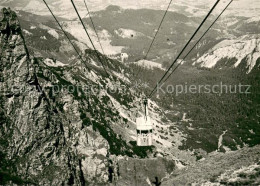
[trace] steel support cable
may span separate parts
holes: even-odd
[[[90,41],[93,48],[100,63],[101,63],[104,70],[108,77],[109,75],[105,67],[103,61],[102,63],[102,58],[101,60],[99,53],[98,55],[98,51],[97,51],[93,42],[88,32],[86,27],[83,22],[81,16],[80,16],[78,11],[73,1],[74,0],[71,0],[71,2],[74,8],[81,23]]]
[[[221,0],[217,0],[215,4],[213,6],[209,12],[203,20],[202,22],[191,37],[184,47],[176,58],[166,72],[154,88],[149,95],[148,98],[151,98],[155,91],[157,87],[164,79],[169,72],[182,54],[188,46],[195,36],[199,31],[200,29],[204,24],[207,20],[208,18],[216,7],[220,1]]]
[[[98,34],[93,20],[90,13],[89,9],[87,5],[86,0],[84,0],[84,3],[88,13],[90,19],[94,30],[96,34],[98,41],[102,51],[103,55],[105,55],[102,44],[101,43],[100,39]]]
[[[86,68],[90,70],[90,69],[86,64],[86,63],[83,59],[76,47],[71,40],[66,32],[63,28],[61,24],[60,24],[58,20],[50,8],[45,0],[43,0],[43,1],[53,17],[59,26],[60,28],[63,32],[66,37],[67,38],[74,49],[82,62],[86,67]]]
[[[171,6],[173,0],[170,0],[170,1],[166,9],[161,21],[155,34],[151,43],[150,44],[146,54],[144,58],[142,59],[147,59],[149,53],[151,49],[158,34],[164,20],[170,7],[170,4]],[[141,71],[141,67],[139,67],[139,69],[137,73],[136,74],[137,77]]]
[[[144,58],[145,59],[146,59],[152,47],[157,35],[158,34],[164,20],[166,16],[171,4],[173,0],[170,0],[170,1],[166,10],[160,23],[158,28],[152,41]]]
[[[226,10],[230,5],[233,1],[234,0],[231,0],[227,5],[222,11],[219,15],[209,27],[200,38],[194,45],[191,49],[181,61],[172,71],[163,82],[162,84],[164,84],[169,78],[176,70],[181,64],[188,56],[194,49],[197,45],[208,32],[214,25]]]
[[[63,31],[64,35],[66,36],[70,43],[73,47],[76,52],[82,61],[82,62],[86,67],[87,69],[91,70],[86,64],[82,57],[75,46],[70,39],[68,35],[65,31],[62,26],[59,22],[58,20],[50,8],[45,0],[43,0],[43,1],[50,12],[57,23],[62,31]]]

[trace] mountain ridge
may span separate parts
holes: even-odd
[[[122,7],[128,9],[136,9],[145,8],[159,10],[165,10],[169,2],[170,1],[164,0],[159,3],[155,0],[151,1],[146,0],[141,2],[136,0],[129,2],[122,0],[101,0],[95,1],[89,0],[91,1],[87,2],[89,7],[92,12],[96,11],[103,10],[110,5],[114,5]],[[209,7],[213,5],[214,1],[212,0],[208,1],[204,0],[197,1],[195,2],[190,0],[186,1],[183,0],[179,2],[175,2],[170,6],[170,10],[173,11],[185,12],[189,16],[197,17],[205,15],[209,8]],[[259,2],[253,0],[247,1],[249,0],[242,0],[238,3],[234,2],[230,9],[228,12],[229,15],[241,15],[246,16],[259,15],[258,10]],[[17,8],[26,10],[34,12],[37,12],[37,14],[46,14],[47,10],[41,9],[41,11],[37,11],[36,5],[43,2],[36,0],[31,1],[27,0],[20,0],[19,4],[12,1],[2,1],[0,5],[9,6],[13,8]],[[68,16],[61,11],[68,11],[72,9],[71,4],[69,0],[61,0],[63,1],[47,2],[54,8],[55,12],[63,16],[67,17]],[[84,13],[84,2],[77,0],[75,2],[78,6],[81,13]],[[224,1],[220,3],[219,9],[223,7],[227,2]]]

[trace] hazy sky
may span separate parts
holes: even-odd
[[[140,9],[138,8],[159,9],[166,9],[170,0],[86,0],[89,7],[91,11],[95,11],[100,10],[105,8],[109,5],[117,5],[125,8]],[[174,11],[183,9],[185,5],[185,12],[189,13],[196,12],[197,16],[202,15],[217,1],[215,0],[173,0],[172,4],[170,9]],[[260,0],[234,0],[227,12],[229,14],[245,16],[251,17],[256,16],[260,16]],[[25,10],[30,11],[41,14],[42,12],[46,11],[46,7],[42,4],[42,0],[0,0],[0,5],[6,3],[6,5],[12,1],[12,6],[19,5],[23,7],[19,7]],[[54,10],[54,11],[58,11],[62,13],[61,11],[67,12],[68,10],[72,10],[72,6],[70,0],[46,0]],[[74,0],[80,10],[85,11],[84,0]],[[230,1],[228,0],[222,0],[219,4],[218,9],[214,12],[218,13],[224,5]]]
[[[165,9],[170,1],[171,0],[87,0],[88,4],[94,8],[94,7],[99,8],[103,8],[108,5],[111,4],[118,5],[125,8],[146,8],[161,9]],[[172,3],[171,8],[174,8],[173,9],[178,5],[184,5],[203,9],[208,8],[213,5],[216,1],[217,0],[173,0]],[[260,9],[260,0],[234,0],[231,5],[230,9],[232,10],[241,11],[246,11],[254,9]],[[225,4],[229,2],[229,0],[223,0],[219,3],[221,4]],[[81,2],[84,0],[74,0],[77,2]],[[65,1],[67,0],[62,0]]]

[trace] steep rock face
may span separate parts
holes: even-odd
[[[3,9],[3,19],[1,22],[1,102],[1,150],[4,159],[1,160],[1,172],[7,174],[20,176],[21,180],[39,184],[52,184],[56,185],[65,184],[85,184],[87,181],[106,182],[108,178],[106,168],[106,158],[107,152],[106,141],[92,129],[83,127],[78,108],[78,101],[68,94],[62,93],[62,97],[59,95],[52,95],[49,88],[50,84],[59,81],[55,75],[51,73],[48,69],[43,67],[37,59],[30,59],[23,38],[17,17],[11,10]],[[60,112],[57,99],[64,103],[69,105],[64,113]],[[49,77],[48,81],[38,77]],[[96,166],[91,166],[87,165],[90,161]],[[95,144],[90,142],[95,140]],[[93,157],[98,155],[98,159]]]
[[[238,67],[244,59],[246,63],[245,66],[247,70],[247,73],[250,73],[253,69],[255,67],[259,68],[259,64],[257,62],[260,57],[260,41],[258,37],[260,36],[256,35],[253,35],[251,36],[243,36],[233,40],[225,40],[219,43],[215,46],[209,51],[207,52],[197,60],[194,64],[198,63],[200,66],[208,68],[219,67],[226,67],[224,66],[233,67]],[[229,61],[230,59],[234,59],[233,63]],[[229,59],[229,60],[225,60],[223,59]],[[222,64],[224,61],[226,63]],[[223,60],[221,64],[221,61],[221,60]]]

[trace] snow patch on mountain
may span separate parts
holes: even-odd
[[[56,67],[63,67],[67,65],[59,61],[55,61],[51,59],[48,58],[43,61],[47,66]]]
[[[129,29],[125,29],[121,28],[119,29],[114,31],[117,35],[123,38],[129,38],[127,39],[139,37],[145,35],[139,32],[136,32],[136,31]]]
[[[48,33],[57,39],[59,39],[59,34],[54,30],[52,29],[48,31]]]
[[[40,39],[47,40],[46,36],[41,36]]]
[[[230,58],[228,59],[235,58],[237,59],[237,61],[234,65],[234,67],[236,67],[240,64],[243,59],[246,59],[247,63],[248,72],[249,74],[256,64],[257,59],[260,58],[260,40],[257,36],[253,37],[249,36],[244,36],[237,39],[229,40],[225,40],[221,42],[214,47],[197,60],[194,64],[199,64],[203,67],[209,68],[213,68],[221,59]]]
[[[63,25],[66,31],[70,33],[72,35],[79,41],[85,44],[92,49],[93,49],[92,45],[80,22],[70,21],[66,22],[63,22]],[[101,45],[102,45],[105,55],[115,55],[121,53],[121,52],[124,47],[122,46],[112,46],[111,43],[111,38],[110,40],[111,35],[105,30],[101,30],[103,31],[98,32],[98,37],[99,35]],[[91,37],[96,49],[100,52],[102,53],[102,50],[95,32],[93,31],[95,30],[90,29],[90,26],[86,25],[86,26],[88,29],[87,30],[90,36]]]
[[[162,70],[166,70],[163,68],[162,69],[162,65],[156,62],[151,61],[147,60],[141,60],[137,62],[134,62],[132,63],[146,68],[151,69],[158,68]]]
[[[218,142],[218,149],[219,151],[223,143],[223,136],[226,134],[227,130],[225,130],[220,136]]]
[[[253,17],[251,18],[246,21],[247,23],[258,22],[260,21],[260,17]]]
[[[79,23],[81,22],[69,21],[68,22],[64,22],[62,23],[65,30],[66,31],[73,35],[75,38],[84,43],[88,45],[89,46],[91,46],[91,44],[81,24]],[[93,34],[90,30],[90,35],[92,36]]]
[[[115,46],[111,45],[111,36],[107,30],[103,30],[98,33],[98,34],[100,38],[103,48],[105,55],[115,55],[120,54],[125,47],[123,46]]]
[[[23,32],[28,35],[34,35],[32,33],[25,29],[23,29]]]

